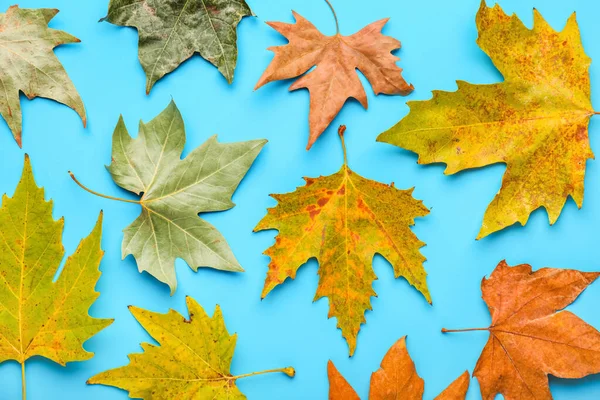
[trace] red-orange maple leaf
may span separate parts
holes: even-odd
[[[296,23],[267,22],[269,25],[289,40],[289,44],[268,48],[275,53],[274,58],[256,85],[255,90],[272,81],[298,77],[316,65],[316,68],[293,83],[289,90],[305,88],[310,92],[309,138],[307,149],[309,149],[330,124],[349,98],[356,98],[366,109],[368,105],[366,94],[355,69],[360,70],[370,82],[375,94],[406,95],[413,91],[413,86],[408,84],[402,77],[402,69],[395,64],[399,59],[390,52],[401,47],[401,42],[380,32],[389,19],[383,19],[371,24],[351,36],[342,36],[339,32],[332,36],[323,35],[314,25],[297,13],[293,12]]]

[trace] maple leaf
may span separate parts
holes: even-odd
[[[369,398],[371,400],[401,399],[406,400],[422,400],[424,391],[424,381],[417,373],[414,363],[410,357],[406,345],[406,335],[396,342],[388,351],[383,359],[379,370],[371,375]],[[336,368],[332,361],[328,362],[328,375],[330,387],[329,392],[329,400],[360,400],[358,395]],[[438,396],[434,400],[464,400],[469,386],[469,375],[466,371]]]
[[[419,164],[446,163],[446,174],[502,162],[507,165],[500,190],[486,211],[478,239],[518,222],[525,226],[531,212],[541,207],[547,209],[550,225],[556,221],[568,197],[572,196],[578,207],[582,207],[586,160],[593,158],[588,136],[588,125],[590,117],[595,114],[590,101],[589,59],[584,52],[575,15],[570,18],[562,32],[556,32],[534,9],[534,27],[530,31],[516,16],[508,17],[498,5],[489,9],[483,0],[476,19],[479,35],[477,42],[481,49],[488,54],[505,79],[503,83],[479,85],[458,81],[458,89],[455,93],[435,91],[430,101],[409,102],[411,112],[395,126],[378,137],[378,141],[388,142],[419,154]]]
[[[142,343],[143,353],[130,355],[130,363],[126,366],[100,373],[89,380],[88,384],[100,384],[114,386],[128,391],[131,398],[154,399],[191,399],[242,400],[247,398],[239,391],[235,383],[237,379],[268,373],[281,372],[291,377],[295,375],[295,370],[291,367],[233,376],[229,371],[238,335],[229,335],[220,308],[217,304],[213,317],[209,317],[199,304],[190,297],[185,297],[189,313],[188,319],[172,309],[165,315],[130,306],[130,311],[147,332],[157,341],[159,345]]]
[[[544,268],[533,272],[530,265],[524,264],[511,267],[502,260],[488,279],[484,279],[481,286],[483,296],[492,317],[491,326],[487,328],[452,330],[443,329],[443,332],[461,332],[475,330],[488,330],[490,336],[478,361],[473,375],[479,380],[483,400],[493,400],[499,392],[507,400],[534,400],[552,399],[548,384],[548,373],[560,378],[579,378],[600,372],[600,332],[569,311],[560,311],[573,302],[600,274],[564,269]]]
[[[198,213],[227,210],[234,206],[231,197],[266,142],[261,140],[224,144],[218,142],[216,135],[194,150],[184,160],[180,159],[185,143],[185,132],[183,119],[175,103],[171,102],[161,114],[147,124],[141,122],[138,137],[134,140],[129,135],[121,116],[113,135],[112,164],[107,167],[114,181],[122,188],[142,196],[140,200],[128,200],[103,195],[86,188],[70,173],[72,178],[83,188],[98,196],[142,205],[142,214],[125,229],[122,250],[123,259],[131,253],[135,258],[140,272],[146,271],[159,280],[169,285],[172,295],[176,290],[177,282],[174,264],[176,258],[183,258],[193,270],[206,266],[225,271],[243,271],[224,238],[213,225],[198,217]]]
[[[67,73],[53,51],[54,48],[63,44],[80,42],[80,40],[62,31],[48,28],[48,24],[59,11],[55,9],[22,9],[15,5],[8,8],[7,13],[0,13],[0,84],[0,115],[4,118],[18,145],[22,147],[22,114],[19,93],[23,92],[30,100],[36,97],[49,98],[66,105],[76,111],[82,119],[85,128],[86,122],[85,108],[82,101]]]
[[[394,187],[366,179],[356,174],[347,165],[343,135],[345,127],[341,126],[339,131],[344,151],[344,164],[339,172],[329,176],[316,178],[304,178],[307,184],[291,193],[270,195],[280,203],[275,207],[268,209],[268,213],[258,224],[254,231],[273,229],[279,230],[275,244],[265,252],[271,259],[262,295],[263,299],[274,288],[289,278],[294,279],[298,268],[310,258],[316,257],[320,263],[319,274],[320,278],[315,300],[325,297],[329,298],[329,317],[336,317],[342,333],[349,345],[350,356],[354,353],[360,325],[365,322],[364,312],[371,309],[370,297],[377,295],[372,288],[372,282],[377,278],[371,266],[374,255],[378,252],[391,263],[396,278],[403,277],[421,293],[430,304],[431,300],[426,281],[426,273],[422,265],[425,259],[418,250],[425,245],[411,230],[415,218],[427,215],[429,210],[412,197],[413,189],[399,190]]]
[[[57,281],[53,281],[64,255],[64,249],[61,242],[64,220],[55,221],[52,216],[52,201],[46,202],[44,198],[44,190],[36,185],[29,159],[26,155],[22,176],[12,198],[3,195],[0,211],[0,327],[0,363],[9,360],[15,360],[22,365],[23,400],[26,392],[25,375],[25,361],[32,357],[40,355],[64,366],[68,362],[89,360],[94,354],[84,350],[81,344],[112,323],[110,319],[98,319],[88,316],[88,310],[99,294],[93,289],[100,276],[99,266],[103,253],[100,247],[102,224],[102,212],[90,236],[81,241],[74,254],[69,257]]]
[[[360,102],[364,108],[368,108],[367,96],[355,70],[360,70],[370,82],[375,94],[406,95],[413,91],[413,86],[406,83],[401,74],[403,70],[395,64],[400,59],[390,53],[395,50],[402,46],[398,40],[380,33],[388,19],[383,19],[371,24],[351,36],[342,36],[338,30],[335,36],[325,36],[310,22],[295,12],[292,13],[297,23],[267,22],[271,27],[290,40],[287,45],[268,48],[275,53],[274,58],[256,85],[255,90],[268,83],[273,81],[298,77],[316,66],[316,68],[293,83],[289,90],[305,88],[310,92],[309,138],[307,149],[309,149],[330,124],[349,98],[354,98]]]
[[[221,0],[217,1],[193,0],[110,0],[108,16],[102,19],[116,25],[133,27],[137,29],[139,37],[139,60],[147,76],[146,93],[149,94],[155,83],[165,75],[173,71],[182,63],[193,56],[196,52],[216,67],[229,83],[232,83],[237,59],[237,26],[243,17],[253,15],[245,0]]]

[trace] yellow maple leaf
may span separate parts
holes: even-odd
[[[166,314],[155,313],[136,307],[130,307],[130,311],[149,334],[158,342],[159,346],[147,343],[142,343],[143,353],[130,355],[129,365],[104,372],[90,379],[88,383],[114,386],[128,391],[131,398],[154,399],[188,399],[243,400],[247,398],[240,392],[235,383],[239,379],[266,373],[281,372],[293,378],[295,371],[292,367],[233,376],[229,371],[238,335],[228,335],[220,307],[216,307],[213,317],[209,317],[199,304],[190,297],[185,297],[189,313],[188,319],[172,309]]]
[[[23,400],[26,396],[25,373],[25,361],[34,356],[42,356],[64,366],[67,362],[89,360],[94,354],[83,349],[81,344],[112,323],[111,319],[98,319],[88,316],[88,310],[99,294],[93,289],[100,276],[99,264],[104,252],[100,249],[102,217],[101,213],[91,234],[80,243],[75,253],[69,257],[57,281],[52,281],[64,255],[64,249],[61,242],[64,220],[55,221],[52,216],[52,201],[46,202],[44,198],[44,190],[36,185],[29,159],[26,155],[22,177],[12,198],[3,195],[0,217],[0,361],[15,360],[22,365]]]
[[[478,239],[518,222],[525,225],[531,213],[542,206],[547,210],[550,224],[556,221],[568,197],[572,196],[578,207],[582,207],[586,161],[593,157],[588,138],[588,125],[590,117],[595,114],[590,101],[589,57],[584,53],[577,22],[573,13],[562,32],[556,32],[534,9],[534,27],[530,30],[514,15],[508,17],[498,5],[488,8],[483,0],[476,19],[479,35],[477,43],[490,57],[505,79],[503,83],[479,85],[459,81],[457,92],[434,91],[432,100],[409,103],[411,113],[392,128],[379,136],[378,141],[388,142],[419,154],[419,163],[447,163],[446,174],[497,163],[505,163],[507,167],[500,190],[486,211]]]
[[[350,355],[354,353],[360,325],[365,322],[364,312],[371,309],[370,297],[377,295],[371,286],[376,277],[371,265],[374,255],[378,253],[385,257],[393,266],[395,278],[404,277],[432,303],[426,282],[426,273],[422,265],[425,260],[419,250],[424,245],[411,230],[415,218],[427,215],[429,211],[422,203],[412,197],[413,189],[399,190],[394,187],[366,179],[358,175],[348,167],[344,149],[344,164],[339,172],[329,176],[317,178],[304,178],[307,184],[291,193],[270,195],[280,203],[269,211],[254,231],[275,229],[279,231],[275,244],[265,252],[271,259],[262,297],[288,278],[295,278],[297,270],[311,257],[316,257],[320,264],[319,272],[320,278],[315,300],[328,296],[330,306],[329,317],[335,317],[349,345]],[[339,132],[343,143],[344,125]]]

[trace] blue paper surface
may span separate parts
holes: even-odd
[[[410,96],[375,96],[363,76],[370,108],[366,112],[357,101],[350,101],[309,153],[306,149],[309,99],[307,91],[287,92],[290,82],[275,82],[253,92],[253,88],[272,57],[267,47],[286,43],[265,21],[292,21],[292,8],[327,34],[335,33],[335,23],[323,0],[247,0],[258,18],[244,18],[238,29],[239,60],[232,86],[212,66],[197,55],[156,84],[150,96],[145,95],[145,76],[137,58],[137,31],[97,21],[106,15],[109,0],[20,0],[20,7],[50,7],[62,10],[49,25],[77,36],[83,43],[63,46],[55,50],[83,99],[88,113],[88,128],[84,129],[78,116],[69,108],[45,99],[28,100],[23,97],[23,150],[19,149],[5,124],[0,122],[0,192],[11,196],[20,176],[25,152],[30,155],[37,183],[45,188],[47,199],[54,199],[54,218],[65,217],[64,245],[68,256],[91,230],[101,208],[105,212],[103,246],[106,253],[100,267],[103,273],[96,289],[102,294],[90,310],[94,317],[115,318],[114,324],[84,344],[95,356],[91,360],[62,366],[37,357],[26,363],[28,399],[127,399],[126,392],[110,387],[85,385],[87,379],[99,372],[127,364],[127,354],[142,351],[138,343],[152,340],[127,310],[128,304],[164,313],[171,307],[185,314],[185,295],[193,296],[211,315],[216,304],[221,304],[229,332],[239,334],[231,372],[238,374],[292,365],[298,373],[293,380],[281,374],[258,376],[237,381],[249,400],[326,399],[328,394],[326,364],[330,358],[363,399],[367,399],[370,376],[390,346],[401,337],[408,334],[408,349],[425,384],[425,399],[432,399],[465,370],[472,371],[488,336],[486,332],[441,334],[441,328],[486,327],[491,319],[481,298],[480,281],[504,258],[509,264],[530,263],[536,269],[546,266],[594,271],[600,269],[600,163],[592,160],[587,163],[585,198],[581,211],[570,198],[556,224],[550,228],[545,210],[534,211],[526,227],[516,226],[475,242],[485,209],[498,190],[505,167],[501,164],[445,177],[442,166],[417,166],[415,155],[374,139],[408,113],[407,100],[430,99],[432,90],[456,90],[455,80],[489,84],[503,79],[486,55],[477,47],[475,19],[479,0],[382,1],[334,0],[342,33],[347,35],[378,19],[392,17],[383,32],[402,41],[403,47],[398,53],[405,78],[417,88]],[[328,300],[312,302],[318,279],[315,259],[302,266],[295,281],[288,281],[261,302],[260,295],[269,260],[261,253],[273,243],[275,231],[252,234],[252,229],[274,202],[267,194],[288,192],[303,184],[302,176],[328,175],[340,169],[342,154],[336,131],[340,123],[348,125],[346,137],[350,167],[362,176],[402,188],[415,187],[414,196],[431,208],[431,215],[417,220],[414,231],[427,245],[423,250],[433,307],[403,279],[394,280],[391,267],[380,255],[374,258],[377,294],[360,333],[355,356],[348,359],[348,350],[334,319],[327,320]],[[270,140],[234,196],[235,208],[225,212],[203,215],[223,233],[246,272],[240,275],[203,269],[194,274],[181,259],[176,262],[179,288],[173,297],[167,287],[146,274],[139,274],[133,257],[121,260],[122,230],[140,214],[139,206],[97,198],[75,186],[66,172],[71,169],[81,181],[100,192],[121,197],[130,195],[115,185],[103,165],[110,164],[112,131],[122,113],[130,132],[136,135],[139,118],[148,122],[174,99],[181,111],[187,127],[186,154],[215,133],[225,142],[264,138]],[[531,28],[534,5],[555,29],[562,29],[568,17],[576,10],[585,49],[590,58],[600,60],[600,2],[593,0],[503,0],[499,2],[508,14],[514,12]],[[554,398],[560,400],[600,398],[600,375],[578,380],[549,379]],[[599,329],[600,282],[591,285],[569,309]],[[0,399],[21,399],[20,367],[15,361],[0,364]],[[593,62],[591,69],[593,104],[600,105],[600,64]],[[600,153],[600,122],[593,118],[590,126],[591,148]],[[473,378],[467,399],[481,399],[477,382]],[[1,12],[13,3],[2,0]]]

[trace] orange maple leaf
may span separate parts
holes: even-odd
[[[278,202],[256,226],[255,231],[274,229],[279,231],[274,245],[265,252],[271,259],[262,295],[263,298],[275,288],[289,278],[294,279],[300,266],[313,257],[318,258],[320,278],[315,300],[325,297],[329,299],[329,317],[336,317],[338,325],[348,343],[351,357],[355,351],[358,332],[365,321],[365,310],[371,310],[370,298],[376,295],[372,285],[376,277],[372,267],[373,256],[378,253],[390,262],[396,278],[403,277],[431,303],[431,298],[426,281],[426,274],[423,264],[425,258],[419,251],[424,245],[410,229],[416,218],[425,216],[430,212],[421,202],[412,196],[413,189],[403,190],[362,177],[348,167],[343,135],[345,128],[342,124],[339,131],[344,151],[344,163],[340,171],[332,175],[306,179],[306,185],[291,193],[270,195]]]
[[[406,95],[413,91],[413,86],[408,84],[402,77],[402,69],[395,64],[400,59],[390,53],[402,45],[398,40],[381,34],[382,29],[389,19],[382,19],[367,26],[351,36],[343,36],[338,32],[333,36],[323,35],[312,23],[292,10],[296,23],[267,22],[267,23],[290,41],[287,45],[268,48],[275,53],[274,59],[263,74],[256,86],[255,90],[272,81],[294,78],[305,73],[315,66],[316,68],[293,83],[290,90],[305,88],[310,92],[309,138],[307,149],[309,149],[330,124],[349,98],[355,98],[367,109],[368,105],[366,94],[355,70],[360,70],[370,82],[375,94]]]
[[[546,268],[533,272],[530,265],[524,264],[511,267],[502,260],[488,279],[482,281],[483,298],[488,307],[493,320],[489,328],[454,330],[443,329],[442,332],[459,332],[477,330],[489,330],[490,337],[478,361],[473,375],[479,380],[483,400],[493,400],[499,392],[506,400],[552,400],[548,384],[548,374],[562,378],[579,378],[600,372],[600,332],[569,311],[560,311],[574,301],[600,274],[596,272],[590,273],[573,270]]]
[[[415,366],[407,350],[405,336],[396,342],[388,351],[382,361],[380,369],[372,374],[371,378],[369,400],[399,399],[406,400],[422,400],[424,391],[424,381],[417,373]],[[351,386],[339,372],[330,360],[328,366],[328,376],[330,385],[329,400],[359,400],[359,397]],[[434,400],[464,400],[469,386],[469,375],[467,370],[445,390]]]

